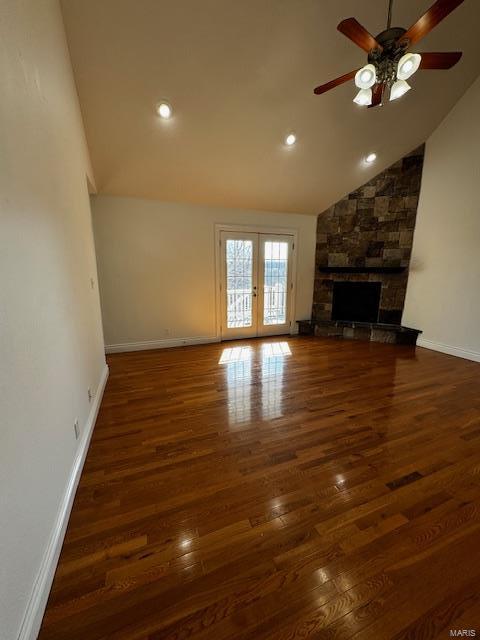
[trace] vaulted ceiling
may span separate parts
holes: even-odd
[[[97,184],[100,193],[264,210],[317,214],[425,140],[480,72],[480,1],[467,0],[412,50],[421,51],[463,50],[465,56],[451,71],[420,71],[410,80],[414,89],[401,99],[375,109],[360,108],[352,102],[356,90],[352,81],[322,96],[314,96],[313,87],[366,63],[366,55],[336,30],[341,19],[354,16],[374,35],[385,28],[388,0],[114,0],[62,0],[67,35]],[[395,0],[393,25],[408,27],[432,4],[433,0]],[[174,106],[174,119],[162,122],[155,113],[155,104],[163,97]],[[294,147],[286,148],[282,139],[293,130],[299,140]],[[362,159],[371,150],[379,155],[373,166],[366,166]]]

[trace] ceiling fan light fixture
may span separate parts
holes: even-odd
[[[410,90],[411,86],[403,79],[398,79],[392,86],[390,92],[390,101],[396,100],[402,96]]]
[[[372,88],[366,89],[361,89],[357,94],[353,100],[353,102],[362,106],[368,106],[372,104]]]
[[[407,53],[401,57],[398,63],[397,70],[397,78],[400,80],[406,80],[414,74],[418,69],[420,65],[421,61],[421,55],[417,53]]]
[[[374,64],[368,64],[358,70],[355,76],[355,82],[356,86],[360,89],[368,89],[372,87],[376,82],[376,70]]]
[[[410,53],[405,53],[408,48],[415,45],[426,36],[440,23],[466,0],[435,0],[428,10],[407,29],[400,26],[392,26],[392,13],[394,0],[388,0],[387,27],[375,37],[353,17],[342,20],[336,29],[367,54],[367,64],[360,69],[356,68],[330,81],[316,87],[313,93],[320,95],[353,79],[358,89],[363,90],[372,89],[372,102],[367,106],[376,107],[382,105],[385,91],[390,92],[390,100],[396,100],[412,88],[406,82],[419,68],[426,70],[447,70],[456,65],[462,56],[462,51]],[[355,97],[354,102],[362,104],[366,101],[366,96],[361,92]]]

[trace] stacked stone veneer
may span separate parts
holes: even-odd
[[[338,280],[382,282],[379,322],[400,324],[403,310],[421,180],[424,150],[423,146],[409,154],[318,216],[316,255],[316,268],[312,318],[314,322],[331,320],[333,289],[333,282]],[[323,267],[353,267],[360,268],[407,267],[403,273],[322,273]]]

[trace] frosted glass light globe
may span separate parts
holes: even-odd
[[[358,93],[353,100],[356,104],[358,104],[362,106],[368,106],[372,104],[372,89],[361,89]]]
[[[356,86],[360,89],[369,89],[375,84],[376,80],[376,70],[374,64],[368,64],[358,70],[355,76],[355,82]]]
[[[402,96],[410,90],[411,86],[404,80],[400,79],[395,82],[392,86],[390,92],[390,101],[396,100]]]
[[[414,74],[418,69],[420,65],[421,61],[421,55],[416,53],[408,53],[401,57],[398,63],[397,70],[397,78],[401,80],[406,80]]]

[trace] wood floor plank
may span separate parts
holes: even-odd
[[[110,376],[81,478],[39,639],[44,640],[279,640],[310,639],[441,640],[453,628],[480,628],[480,364],[418,348],[302,337],[279,337],[109,356]]]

